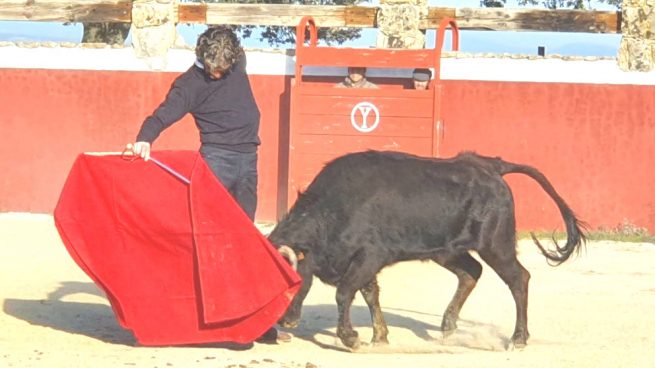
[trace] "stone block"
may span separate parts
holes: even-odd
[[[618,64],[620,68],[625,71],[633,71],[648,72],[653,70],[655,66],[655,42],[624,36],[621,41],[618,54]]]

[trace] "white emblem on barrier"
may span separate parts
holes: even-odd
[[[360,102],[354,106],[351,112],[351,123],[355,129],[361,132],[366,133],[370,132],[377,128],[380,119],[380,115],[378,110],[376,106],[369,102]],[[369,115],[372,110],[374,113],[374,120],[372,124],[373,125],[369,125]]]

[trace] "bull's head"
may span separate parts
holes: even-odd
[[[278,248],[280,252],[290,263],[293,266],[295,260],[296,267],[293,267],[301,277],[302,283],[299,291],[294,298],[285,313],[278,322],[282,326],[288,328],[294,328],[298,326],[301,315],[302,304],[310,289],[313,281],[313,276],[311,256],[302,251],[292,249],[292,247],[283,245]],[[289,256],[288,252],[292,252]]]
[[[299,291],[294,298],[286,312],[278,322],[281,326],[293,328],[297,326],[300,320],[302,304],[311,287],[315,270],[315,258],[312,249],[315,249],[312,245],[322,238],[319,232],[319,226],[322,222],[309,212],[303,202],[299,199],[286,217],[278,223],[268,236],[268,240],[273,244],[281,248],[285,245],[292,250],[297,260],[297,272],[303,280]],[[308,198],[304,195],[298,198]]]

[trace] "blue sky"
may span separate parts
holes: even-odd
[[[503,32],[481,31],[460,31],[460,50],[466,52],[478,52],[536,54],[538,46],[545,46],[547,54],[554,54],[584,56],[616,56],[619,43],[621,38],[621,34],[601,34],[550,32]],[[36,22],[0,21],[0,41],[30,41],[79,42],[82,36],[82,24],[74,24],[64,25],[60,23]],[[479,0],[430,0],[430,6],[459,7],[479,7]],[[192,26],[180,24],[178,30],[188,44],[195,44],[196,36],[206,28],[196,25]],[[377,30],[373,29],[365,29],[362,33],[362,38],[347,45],[355,47],[367,47],[375,45]],[[250,38],[243,41],[245,47],[269,47],[254,38]],[[592,2],[592,6],[598,10],[615,10],[603,4]],[[428,36],[428,47],[432,47],[434,43],[434,31],[429,31]],[[507,8],[516,8],[516,0],[507,0]],[[446,40],[445,49],[449,49],[450,42]],[[371,6],[377,2],[373,1]]]

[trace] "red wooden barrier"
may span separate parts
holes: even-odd
[[[457,27],[453,19],[442,20],[435,48],[431,49],[375,49],[318,47],[316,25],[312,17],[304,17],[297,28],[295,76],[291,90],[291,111],[288,194],[287,205],[291,206],[295,200],[298,192],[304,190],[326,161],[346,153],[368,149],[404,151],[424,156],[439,156],[441,133],[441,89],[440,71],[441,49],[446,26],[450,26],[453,33],[453,49],[457,50],[459,42]],[[432,68],[435,75],[427,90],[415,90],[398,88],[362,89],[333,88],[335,85],[306,80],[303,75],[304,66],[327,66],[381,68]],[[305,36],[307,32],[310,36],[308,41]]]

